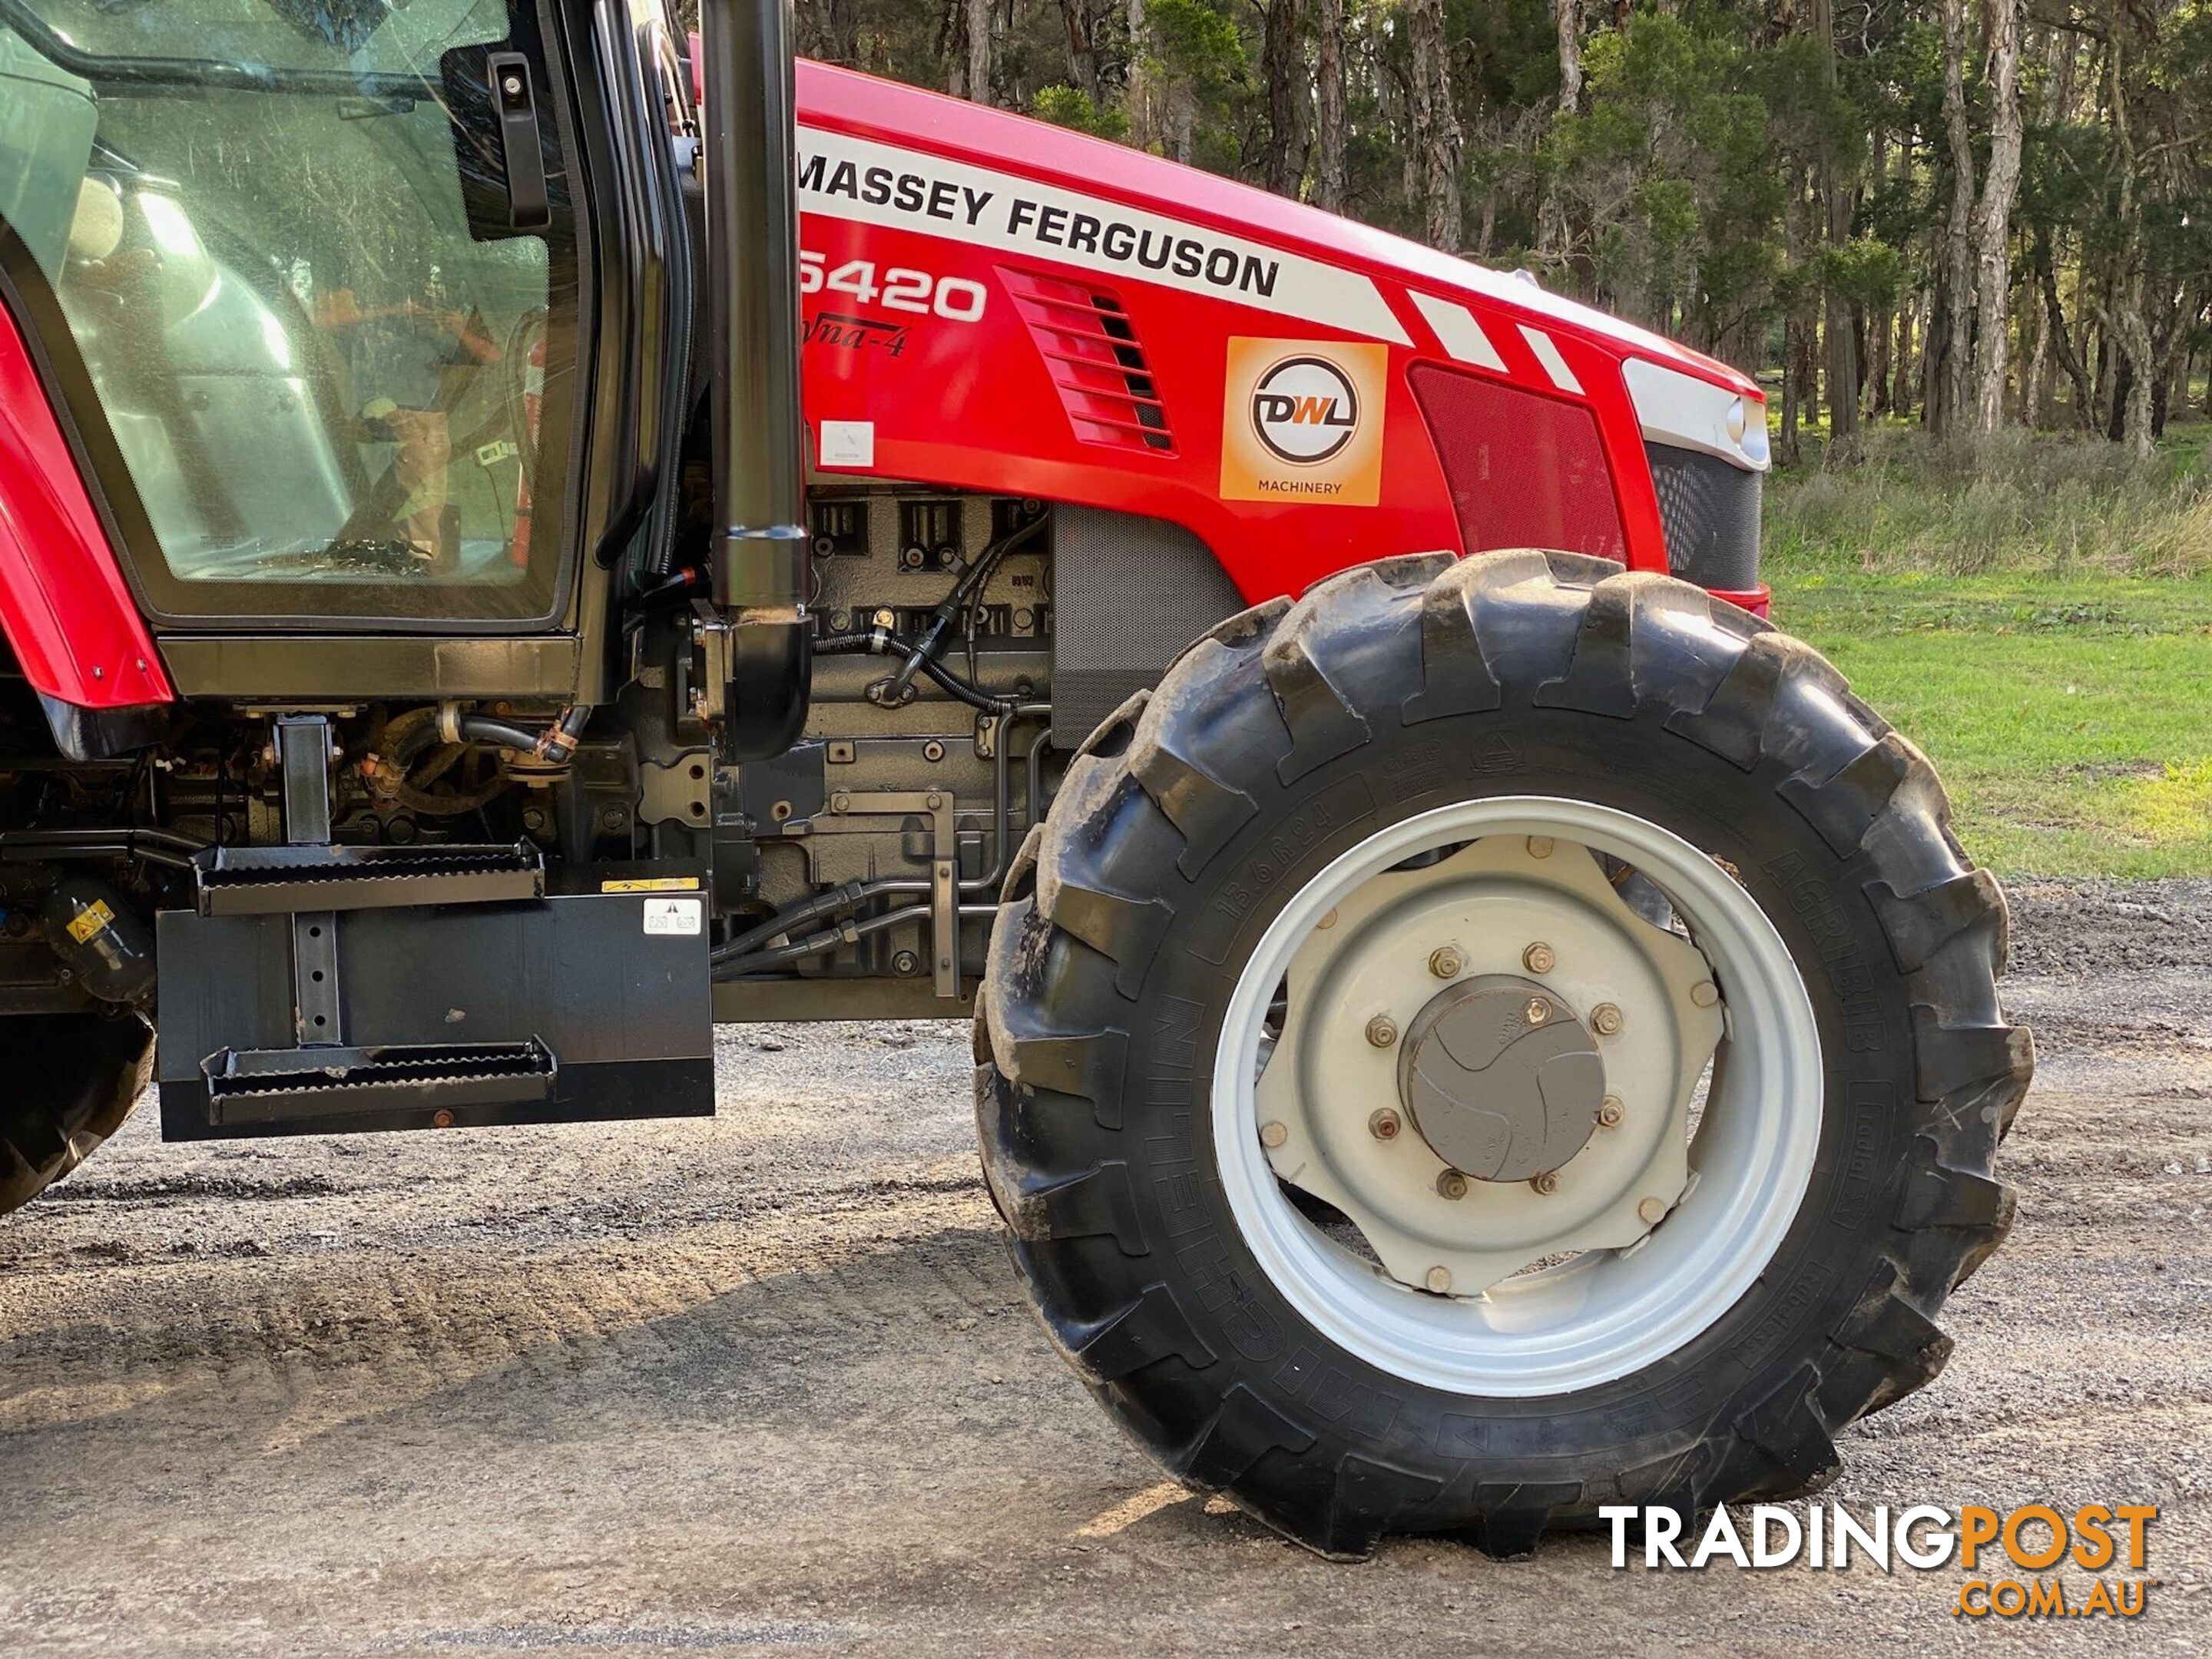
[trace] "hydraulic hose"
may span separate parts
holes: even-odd
[[[869,653],[906,656],[908,668],[916,666],[953,697],[985,713],[1000,714],[1008,702],[964,679],[933,659],[919,656],[917,643],[884,627],[865,632],[828,635],[813,643],[815,655]]]
[[[906,921],[928,917],[931,907],[924,904],[900,907],[857,922],[848,921],[789,945],[715,964],[714,979],[730,979],[793,964],[843,944],[850,944]],[[996,904],[959,904],[957,914],[963,918],[995,915]]]

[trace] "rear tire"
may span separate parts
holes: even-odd
[[[121,1125],[146,1085],[154,1060],[154,1030],[137,1016],[79,1013],[0,1017],[0,1214],[19,1208],[72,1170]]]
[[[1328,1556],[1364,1555],[1386,1529],[1462,1532],[1494,1555],[1526,1554],[1547,1526],[1590,1525],[1606,1504],[1701,1509],[1817,1488],[1837,1470],[1834,1431],[1929,1382],[1950,1350],[1933,1316],[2008,1230],[2014,1200],[1991,1164],[2033,1069],[2028,1034],[2004,1024],[1995,990],[2006,949],[2002,897],[1958,848],[1934,773],[1814,652],[1695,587],[1575,556],[1526,552],[1399,559],[1352,571],[1224,623],[1092,735],[1009,878],[981,1003],[976,1101],[986,1176],[1044,1328],[1110,1413],[1178,1475]],[[1442,1386],[1334,1340],[1273,1278],[1225,1182],[1214,1066],[1237,987],[1268,927],[1340,857],[1392,826],[1452,804],[1510,795],[1588,802],[1660,826],[1734,874],[1796,963],[1817,1030],[1818,1149],[1782,1241],[1735,1302],[1635,1371],[1547,1392]]]

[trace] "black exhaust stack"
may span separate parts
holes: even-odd
[[[702,0],[708,259],[720,349],[713,390],[717,515],[722,529],[714,574],[715,599],[731,624],[728,690],[722,727],[725,755],[737,762],[780,755],[798,738],[807,713],[811,665],[809,537],[805,527],[795,174],[795,100],[791,0]]]

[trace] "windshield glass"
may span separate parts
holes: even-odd
[[[0,0],[0,18],[36,47],[46,35],[73,59],[68,65],[95,81],[132,66],[187,61],[264,67],[277,73],[272,89],[282,90],[283,72],[304,72],[320,84],[334,68],[373,76],[398,75],[434,83],[441,53],[454,46],[497,42],[508,33],[505,0],[416,0],[395,8],[382,0]]]

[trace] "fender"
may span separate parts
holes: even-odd
[[[995,109],[802,60],[797,69],[805,408],[818,471],[1034,496],[1171,520],[1206,543],[1249,602],[1298,591],[1346,565],[1401,551],[1540,545],[1598,554],[1639,569],[1668,569],[1663,527],[1644,441],[1656,429],[1626,367],[1641,360],[1764,431],[1764,400],[1755,383],[1729,367],[1534,285],[1197,169]],[[1765,454],[1731,456],[1721,441],[1711,452],[1763,471]],[[1765,591],[1723,596],[1764,610]]]
[[[106,710],[170,702],[175,696],[51,404],[15,318],[0,303],[0,628],[27,683],[44,697],[90,709]]]

